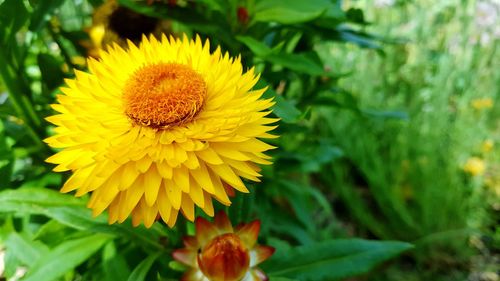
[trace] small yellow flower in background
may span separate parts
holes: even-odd
[[[472,157],[467,160],[467,161],[463,167],[463,170],[467,173],[473,176],[480,176],[484,174],[486,167],[486,166],[485,162],[481,159],[477,157]]]
[[[85,66],[86,64],[86,58],[85,58],[81,56],[75,56],[71,58],[71,62],[75,65],[81,66]]]
[[[260,281],[268,280],[267,276],[259,269],[256,266],[271,256],[275,251],[273,247],[258,245],[256,244],[259,231],[260,231],[260,221],[254,221],[250,223],[240,225],[233,229],[231,223],[224,212],[220,211],[216,216],[213,224],[202,218],[197,218],[195,223],[196,231],[195,236],[189,236],[184,238],[184,242],[185,248],[174,251],[173,254],[174,259],[190,267],[181,280],[186,281]]]
[[[473,99],[471,102],[472,107],[477,110],[489,109],[493,107],[493,100],[490,98],[479,98],[477,99]]]
[[[239,57],[235,59],[217,49],[211,54],[208,39],[204,45],[199,37],[194,40],[162,37],[160,42],[155,37],[144,38],[139,48],[129,41],[128,52],[116,44],[106,52],[101,52],[101,60],[88,59],[90,73],[75,71],[76,78],[66,80],[67,86],[61,89],[63,93],[57,97],[59,103],[51,106],[59,113],[46,119],[55,125],[55,135],[45,140],[49,145],[61,150],[46,161],[57,165],[53,170],[57,172],[72,171],[72,175],[60,190],[65,193],[77,190],[76,197],[91,193],[88,205],[95,217],[108,209],[109,223],[122,222],[131,216],[134,225],[142,223],[149,228],[158,216],[171,227],[175,224],[179,210],[187,219],[194,221],[194,205],[202,209],[210,216],[214,215],[212,198],[227,206],[232,204],[228,196],[236,190],[245,193],[249,192],[241,177],[259,183],[259,164],[271,164],[265,151],[275,148],[259,139],[276,138],[270,133],[278,119],[265,117],[271,113],[272,99],[260,99],[266,89],[251,90],[259,79],[252,68],[245,73]]]
[[[490,139],[486,139],[488,140],[483,141],[481,145],[481,150],[483,153],[487,153],[491,151],[492,150],[494,146],[494,142]]]

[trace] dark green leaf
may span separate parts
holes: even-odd
[[[4,128],[2,120],[0,120],[0,178],[3,179],[6,185],[1,187],[0,188],[1,189],[9,187],[11,177],[13,170],[14,157],[13,152],[9,144],[8,144],[6,135],[4,132]],[[1,102],[0,105],[5,106],[1,104]]]
[[[70,235],[74,232],[74,230],[62,224],[55,220],[49,220],[48,222],[42,225],[36,233],[33,239],[40,241],[50,247],[53,247],[57,245],[62,241],[63,241]]]
[[[324,75],[325,73],[323,66],[305,54],[298,54],[278,53],[280,54],[275,54],[265,57],[265,61],[266,60],[274,64],[279,65],[294,71],[311,75],[316,76],[320,75]]]
[[[36,264],[32,267],[23,281],[52,281],[62,276],[86,260],[102,247],[111,237],[103,234],[94,234],[94,235],[82,238],[66,241],[39,258]]]
[[[130,273],[130,270],[123,255],[117,252],[116,247],[114,241],[110,241],[104,248],[102,256],[102,264],[107,281],[122,280],[126,280]]]
[[[50,92],[62,84],[64,78],[64,74],[61,68],[62,66],[61,62],[54,57],[48,54],[42,54],[42,53],[37,56],[38,65],[40,69],[42,76],[42,80],[46,86],[49,91]]]
[[[395,119],[408,120],[409,116],[407,112],[403,111],[386,111],[366,110],[361,110],[362,113],[367,116],[372,118],[389,119]]]
[[[374,38],[373,38],[369,35],[365,33],[356,31],[351,29],[342,27],[337,30],[340,32],[340,37],[342,40],[356,44],[361,47],[365,48],[376,49],[380,49],[381,47],[380,45],[375,42]]]
[[[349,21],[356,23],[362,24],[366,24],[364,17],[363,11],[361,9],[357,8],[349,8],[351,9],[347,10],[346,15]]]
[[[17,0],[5,0],[0,6],[0,39],[5,39],[6,36],[13,38],[13,36],[24,24],[28,19],[29,14],[23,1]]]
[[[159,236],[164,234],[161,228],[154,226],[148,230],[143,227],[134,228],[127,223],[118,225],[108,225],[105,216],[101,216],[93,218],[90,210],[85,207],[85,200],[68,195],[60,194],[59,192],[47,189],[30,187],[13,190],[7,190],[0,192],[0,212],[13,212],[17,214],[27,213],[28,214],[40,214],[54,219],[60,223],[75,229],[98,232],[129,237],[133,241],[140,241],[143,245],[147,245],[158,250],[164,248],[157,242]]]
[[[367,273],[375,267],[383,262],[395,257],[408,249],[412,248],[412,245],[407,243],[390,241],[372,241],[357,239],[347,239],[345,240],[331,240],[304,246],[295,247],[285,252],[278,252],[267,262],[261,266],[269,276],[276,276],[294,278],[304,281],[311,280],[337,280]]]
[[[160,254],[158,252],[157,254],[151,255],[141,262],[133,271],[127,280],[128,281],[143,281],[147,280],[145,279],[151,267]]]
[[[273,90],[269,88],[264,95],[265,98],[269,98],[274,97],[275,104],[273,107],[273,113],[277,116],[281,118],[283,122],[290,123],[295,123],[300,119],[302,112],[290,102],[286,100],[283,96],[279,95]]]
[[[237,40],[241,42],[247,46],[255,55],[260,57],[264,57],[271,53],[271,48],[262,42],[255,39],[255,38],[248,36],[236,36]]]
[[[292,279],[283,277],[272,277],[271,276],[270,281],[300,281],[296,279]]]
[[[310,21],[321,16],[324,13],[333,5],[330,0],[310,0],[306,1],[302,0],[261,0],[256,2],[255,13],[253,16],[253,21],[258,22],[276,22],[284,24],[292,24]]]
[[[322,92],[316,97],[311,102],[316,105],[327,106],[335,106],[343,108],[352,110],[359,113],[360,109],[358,107],[358,100],[356,96],[351,93],[344,90],[338,89],[333,89],[330,91]]]
[[[31,17],[31,20],[29,28],[31,31],[38,32],[42,28],[46,21],[50,19],[50,15],[54,12],[54,10],[63,4],[64,0],[47,0],[43,1],[37,1],[37,3],[34,7],[34,11]]]

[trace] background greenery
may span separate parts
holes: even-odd
[[[262,74],[262,85],[270,85],[266,95],[275,97],[274,114],[281,118],[273,166],[264,168],[264,182],[251,187],[251,194],[237,196],[228,212],[234,224],[259,218],[262,222],[260,242],[277,248],[276,254],[261,266],[273,280],[335,280],[355,276],[359,280],[498,280],[500,181],[498,150],[499,131],[497,97],[500,93],[499,21],[500,4],[492,0],[394,1],[286,0],[247,0],[153,1],[119,0],[120,4],[138,13],[170,21],[173,34],[199,35],[235,55],[241,54],[245,67],[255,65]],[[157,222],[151,229],[131,227],[129,222],[122,225],[107,225],[105,215],[93,219],[85,206],[86,198],[77,199],[57,192],[67,175],[54,174],[44,160],[52,151],[41,141],[51,134],[51,127],[42,119],[52,113],[49,106],[64,78],[72,78],[74,69],[85,69],[84,57],[91,53],[87,31],[92,23],[92,13],[103,1],[37,0],[0,0],[0,196],[0,246],[6,280],[45,280],[177,280],[184,270],[171,259],[171,250],[181,247],[179,238],[193,232],[193,224],[181,220],[173,230]],[[474,156],[486,167],[475,172],[465,168],[467,161]],[[397,256],[391,263],[379,264]]]

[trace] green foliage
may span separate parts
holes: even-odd
[[[411,265],[425,266],[454,258],[461,262],[469,251],[465,239],[494,223],[482,205],[485,179],[465,175],[461,168],[469,156],[480,156],[495,164],[498,157],[487,156],[477,148],[485,138],[498,140],[497,110],[479,111],[470,108],[470,101],[481,93],[495,99],[499,91],[498,52],[495,47],[466,46],[453,56],[446,51],[452,39],[445,36],[434,39],[446,27],[444,34],[471,27],[471,22],[456,19],[470,17],[470,4],[462,9],[447,5],[433,5],[432,18],[415,4],[401,2],[391,11],[374,10],[372,6],[360,7],[338,0],[239,0],[155,1],[117,0],[119,4],[137,13],[168,20],[174,33],[209,38],[213,49],[218,45],[233,56],[240,55],[245,68],[255,67],[261,78],[256,88],[268,87],[263,97],[274,98],[273,115],[282,119],[276,132],[281,137],[271,142],[279,148],[272,152],[274,165],[263,167],[263,183],[248,184],[251,194],[237,194],[227,212],[234,224],[259,219],[263,222],[259,241],[277,248],[275,255],[261,266],[272,280],[339,280],[371,273],[382,264],[405,252]],[[43,119],[53,113],[50,107],[66,78],[74,77],[74,70],[85,70],[86,66],[77,62],[92,52],[87,30],[92,21],[92,11],[104,2],[99,0],[70,1],[0,0],[0,251],[5,250],[5,277],[11,278],[21,269],[28,270],[22,280],[34,281],[67,280],[178,280],[185,268],[172,260],[171,251],[182,247],[182,236],[193,233],[193,224],[181,217],[173,230],[158,222],[152,228],[132,227],[129,220],[122,224],[108,225],[106,214],[94,218],[86,207],[88,197],[79,198],[57,192],[70,174],[55,174],[44,160],[53,152],[42,142],[53,130]],[[405,23],[410,13],[416,22],[412,33],[393,33],[391,27]],[[374,238],[391,241],[352,239],[352,235]],[[388,22],[390,15],[397,15],[398,22]]]
[[[33,264],[29,265],[30,269],[24,280],[28,281],[45,281],[54,280],[62,276],[87,259],[104,245],[105,242],[109,240],[110,237],[102,234],[93,235],[64,242],[47,252],[40,255]]]
[[[411,244],[399,242],[380,242],[355,239],[348,239],[344,240],[332,240],[294,248],[278,253],[266,263],[264,269],[269,274],[271,279],[275,276],[282,276],[292,278],[299,280],[338,280],[355,275],[367,273],[380,263],[390,258],[397,256],[402,252],[411,248]]]
[[[473,42],[482,34],[474,26],[475,1],[466,1],[467,5],[460,5],[465,1],[443,1],[442,5],[431,5],[432,1],[425,1],[429,7],[408,3],[392,9],[372,9],[371,5],[361,6],[365,10],[372,10],[380,25],[374,32],[387,32],[387,36],[404,36],[409,43],[385,47],[385,57],[346,46],[322,45],[322,57],[330,60],[327,64],[336,69],[358,73],[340,81],[340,86],[355,94],[358,101],[364,108],[401,110],[407,109],[409,117],[399,120],[391,119],[387,120],[351,114],[335,119],[330,116],[342,114],[339,110],[325,108],[318,116],[318,134],[329,134],[344,152],[345,158],[325,170],[322,177],[340,198],[339,204],[348,209],[348,216],[354,219],[359,233],[367,233],[382,239],[394,239],[412,242],[416,245],[414,257],[420,264],[438,272],[453,259],[455,268],[460,268],[474,252],[468,245],[470,236],[492,239],[491,234],[484,226],[489,219],[486,213],[499,198],[492,189],[499,184],[486,185],[497,172],[498,155],[496,151],[484,152],[481,147],[485,140],[498,143],[498,95],[500,88],[498,40],[487,43]],[[464,165],[470,157],[478,157],[484,160],[487,166],[485,174],[474,176],[464,171]],[[490,98],[495,105],[490,109],[473,108],[474,99]],[[340,59],[351,56],[350,62]],[[488,204],[487,196],[495,197]],[[404,32],[396,27],[405,27]],[[445,22],[439,20],[446,16]]]

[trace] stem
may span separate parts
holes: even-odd
[[[37,128],[41,123],[29,99],[23,94],[25,93],[16,82],[14,73],[10,67],[5,53],[3,48],[0,48],[0,74],[8,91],[10,102],[20,118],[24,121],[24,125],[27,129],[27,133],[33,140],[38,147],[43,148],[44,146],[42,139],[37,132]]]
[[[66,50],[64,45],[62,41],[60,40],[59,33],[55,30],[56,28],[51,24],[50,24],[47,29],[48,29],[49,33],[54,41],[59,47],[61,54],[64,58],[67,64],[70,68],[75,69],[82,70],[82,68],[72,62],[71,57],[67,50]]]

